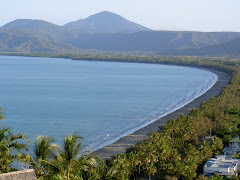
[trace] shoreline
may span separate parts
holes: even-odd
[[[121,138],[117,141],[111,144],[92,152],[92,154],[100,156],[103,159],[107,159],[112,158],[110,157],[116,155],[119,153],[125,153],[127,149],[148,137],[148,133],[155,132],[159,130],[159,126],[162,126],[166,124],[169,119],[173,119],[177,118],[181,114],[188,115],[189,111],[194,107],[195,108],[199,108],[201,103],[210,99],[210,97],[214,96],[215,97],[219,95],[224,87],[229,83],[230,77],[229,75],[223,72],[215,70],[210,69],[200,68],[201,69],[206,70],[215,74],[219,77],[216,83],[210,89],[200,96],[177,110],[167,115],[140,129],[131,134],[128,135]],[[194,68],[199,68],[197,67],[191,67]]]
[[[210,99],[210,97],[215,96],[215,97],[219,95],[224,87],[228,84],[231,77],[226,73],[216,70],[191,65],[177,64],[154,63],[145,62],[117,61],[107,61],[95,60],[93,61],[106,62],[110,62],[117,63],[115,62],[126,63],[132,63],[155,64],[175,66],[181,66],[185,67],[205,70],[213,73],[217,75],[218,79],[216,83],[208,90],[206,92],[195,99],[194,99],[184,106],[158,119],[150,124],[143,127],[128,135],[124,136],[115,142],[112,143],[101,148],[91,152],[91,154],[97,155],[101,157],[103,159],[107,159],[119,153],[125,153],[127,149],[148,137],[148,136],[151,132],[155,132],[159,130],[159,126],[162,126],[166,124],[169,119],[173,119],[177,118],[181,114],[188,115],[189,112],[193,107],[198,109],[203,101],[206,101]],[[76,60],[71,58],[53,57],[43,57],[35,56],[41,58],[46,58],[63,59]],[[88,60],[78,59],[81,61],[90,61]],[[31,56],[23,56],[26,57],[33,57]],[[10,56],[8,55],[2,55],[5,56]]]

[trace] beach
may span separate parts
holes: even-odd
[[[139,142],[143,140],[147,137],[149,133],[158,131],[159,130],[159,126],[161,126],[165,125],[168,120],[177,118],[180,114],[188,115],[189,111],[194,107],[195,108],[199,108],[201,103],[210,99],[210,97],[215,97],[219,95],[224,87],[229,83],[230,77],[230,76],[223,72],[218,71],[209,69],[206,69],[206,70],[216,74],[218,78],[217,82],[213,85],[213,87],[199,97],[195,99],[183,107],[157,120],[151,124],[150,124],[145,127],[138,130],[133,133],[123,137],[114,143],[106,146],[98,150],[93,152],[94,155],[98,155],[99,156],[103,159],[107,159],[119,153],[125,153],[127,148],[129,148]]]

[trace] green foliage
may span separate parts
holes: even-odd
[[[226,42],[218,44],[217,42],[215,45],[213,45],[209,46],[200,48],[184,50],[185,51],[175,51],[174,55],[187,55],[204,56],[218,56],[235,55],[240,55],[240,38],[235,38],[237,39],[230,40]]]
[[[27,140],[25,133],[20,133],[16,135],[12,133],[12,131],[8,128],[1,128],[0,131],[0,173],[4,173],[13,171],[17,170],[15,168],[11,167],[11,164],[15,161],[23,161],[25,157],[24,151],[27,151],[28,138]],[[21,139],[23,143],[18,142],[20,141]]]
[[[81,137],[75,134],[65,137],[62,148],[60,147],[49,137],[44,136],[40,136],[36,139],[34,149],[34,155],[32,158],[30,155],[26,156],[25,161],[31,163],[33,167],[38,178],[44,180],[57,179],[55,180],[62,179],[60,180],[67,179],[74,179],[78,180],[83,179],[102,179],[97,177],[101,173],[97,170],[103,162],[98,159],[91,156],[86,153],[80,155],[81,146],[81,142],[79,141]],[[103,170],[104,168],[100,169]]]
[[[26,162],[30,162],[38,178],[46,175],[48,174],[47,170],[48,164],[49,161],[53,160],[53,159],[58,151],[58,145],[52,143],[55,141],[53,140],[49,137],[44,136],[40,136],[36,138],[34,146],[34,157],[32,157],[29,155],[27,155],[25,160]]]

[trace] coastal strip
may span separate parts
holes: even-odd
[[[217,81],[213,86],[213,87],[199,97],[195,99],[183,107],[169,114],[142,128],[138,130],[133,133],[119,139],[119,140],[112,144],[106,146],[100,149],[93,152],[94,155],[97,155],[104,159],[112,158],[110,157],[116,155],[119,153],[125,153],[127,148],[129,148],[139,142],[144,140],[151,132],[155,132],[159,130],[159,126],[161,126],[165,125],[168,120],[177,118],[181,114],[188,115],[188,114],[193,107],[195,108],[199,108],[202,102],[210,99],[210,97],[214,97],[218,96],[221,92],[222,88],[223,88],[229,83],[230,77],[230,76],[223,72],[218,71],[209,69],[206,70],[209,71],[217,75],[218,76],[218,80]]]

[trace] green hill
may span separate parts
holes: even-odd
[[[240,54],[240,38],[239,38],[228,41],[224,43],[214,45],[201,48],[184,50],[185,51],[179,51],[169,52],[169,54],[182,55],[186,55],[203,56],[215,56],[232,55],[239,56]]]
[[[62,26],[60,26],[50,23],[46,21],[41,20],[23,19],[18,19],[9,23],[8,23],[0,28],[0,29],[16,33],[20,33],[24,35],[32,35],[37,36],[50,40],[58,41],[62,41],[66,40],[70,38],[74,38],[75,35],[77,35],[77,33],[73,31]]]
[[[215,32],[211,33],[205,32],[188,32],[166,31],[154,31],[152,32],[147,32],[125,33],[97,34],[79,34],[78,37],[67,41],[66,42],[75,46],[81,49],[93,49],[113,51],[130,51],[164,53],[173,50],[182,50],[194,48],[199,48],[203,47],[217,44],[225,42],[240,37],[240,33],[228,32]]]
[[[52,41],[42,38],[34,36],[18,34],[11,32],[0,30],[0,52],[54,52],[58,53],[69,52],[77,52],[79,48],[76,48],[70,45],[60,42],[56,42]]]

